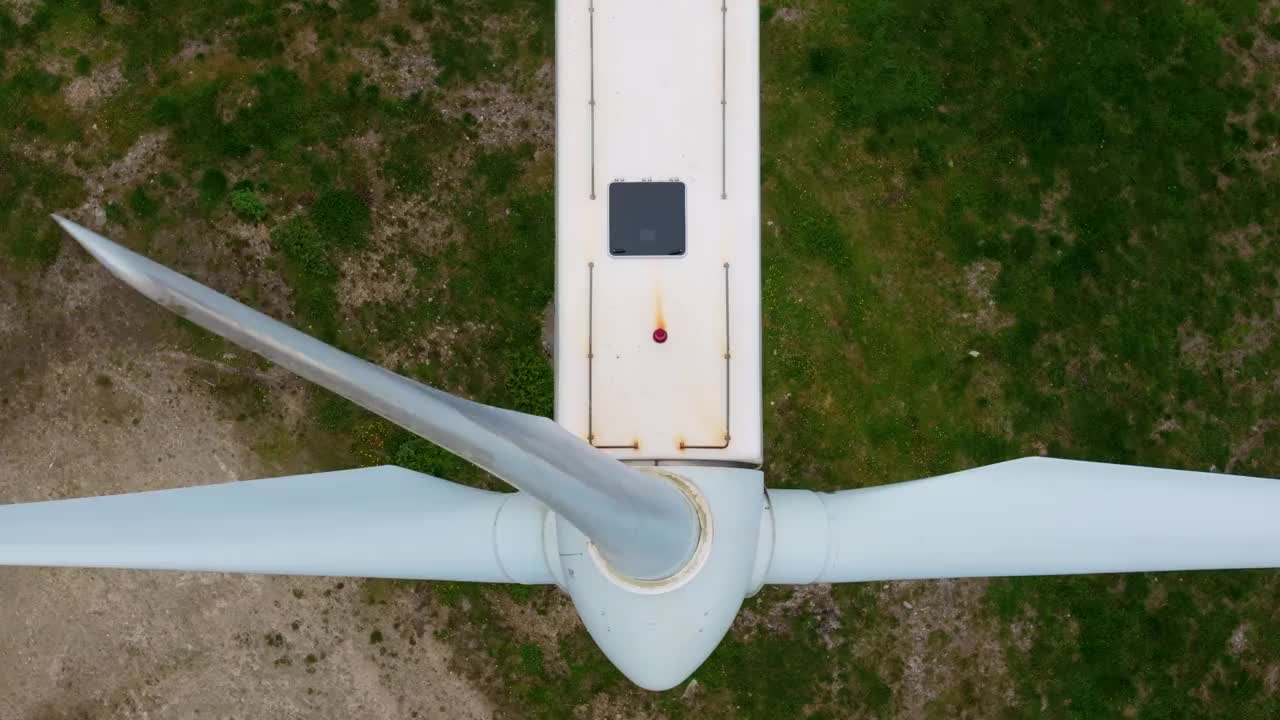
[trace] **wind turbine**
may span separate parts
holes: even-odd
[[[919,481],[832,493],[765,489],[762,476],[761,339],[759,278],[758,7],[754,0],[691,3],[686,0],[562,0],[557,7],[557,176],[556,421],[470,402],[405,378],[324,344],[60,217],[61,226],[118,278],[170,310],[444,447],[520,489],[515,494],[483,491],[396,467],[378,467],[154,492],[0,507],[0,564],[383,577],[557,585],[569,594],[599,648],[636,684],[655,691],[676,686],[703,662],[727,632],[744,598],[770,584],[836,583],[892,579],[1280,567],[1280,480],[1029,457]]]

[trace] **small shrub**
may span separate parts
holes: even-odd
[[[835,51],[829,48],[813,48],[808,52],[807,63],[809,72],[815,76],[822,78],[828,78],[833,74],[839,62],[839,58]]]
[[[0,7],[0,51],[8,49],[12,47],[16,44],[19,33],[19,28],[6,7]],[[0,59],[4,58],[2,52],[0,52]]]
[[[491,73],[494,68],[493,52],[485,40],[479,37],[467,36],[461,33],[445,35],[432,46],[432,60],[440,67],[439,82],[443,84],[450,84],[456,81],[470,82]]]
[[[170,93],[158,96],[153,102],[147,118],[156,125],[173,127],[175,140],[185,150],[197,158],[210,160],[224,155],[239,156],[247,153],[249,149],[240,138],[236,137],[222,120],[217,108],[217,99],[220,87],[217,82],[200,82],[177,88]]]
[[[209,168],[203,173],[198,184],[201,201],[208,205],[215,205],[224,198],[228,190],[228,179],[222,171],[216,168]]]
[[[147,194],[143,187],[139,186],[132,191],[127,198],[127,202],[130,209],[136,217],[146,220],[154,217],[158,214],[159,208],[159,204]]]
[[[240,111],[233,125],[234,131],[248,147],[260,147],[270,152],[287,150],[305,142],[314,124],[322,114],[314,107],[303,83],[295,73],[280,67],[273,67],[253,77],[253,84],[258,92],[258,101],[253,105]]]
[[[77,75],[82,76],[86,76],[92,71],[92,60],[87,56],[82,54],[77,57],[74,63],[74,69]]]
[[[344,0],[342,7],[342,11],[346,16],[355,21],[363,21],[371,18],[378,14],[379,9],[377,0]]]
[[[140,78],[148,67],[159,67],[175,55],[181,49],[181,35],[176,23],[152,23],[145,32],[138,32],[131,34],[126,49],[124,61],[124,73],[127,78],[134,79]]]
[[[1280,113],[1269,112],[1260,113],[1255,122],[1255,129],[1260,133],[1269,135],[1280,134]]]
[[[313,278],[336,278],[336,270],[328,258],[325,243],[315,225],[305,216],[295,216],[272,231],[271,238],[276,248],[304,274]]]
[[[105,205],[105,214],[108,221],[124,226],[128,224],[128,216],[124,209],[119,203],[110,202]]]
[[[6,87],[0,84],[0,98],[11,93],[18,98],[23,98],[37,96],[51,96],[57,93],[61,87],[63,78],[37,67],[27,66],[16,71]]]
[[[237,53],[239,57],[249,59],[268,59],[278,56],[284,51],[285,47],[277,30],[270,26],[262,29],[245,32],[239,35],[237,39]]]
[[[409,10],[410,18],[418,22],[428,22],[435,18],[435,10],[433,0],[411,0]]]
[[[391,142],[387,149],[387,155],[383,165],[384,174],[391,180],[397,190],[407,193],[423,193],[429,189],[432,176],[432,168],[425,146],[417,137],[406,135]]]
[[[241,187],[232,191],[229,200],[232,209],[239,218],[252,222],[261,222],[267,215],[267,208],[264,202],[253,189]]]
[[[304,330],[328,342],[332,342],[337,336],[337,305],[336,288],[337,270],[328,257],[327,244],[311,221],[306,216],[296,216],[272,231],[271,238],[278,251],[286,258],[289,271],[287,275],[292,289],[295,309],[304,322]]]
[[[522,145],[513,149],[504,149],[479,155],[475,161],[475,172],[485,180],[486,189],[491,194],[498,195],[506,193],[523,171],[524,162],[533,155],[530,145]]]

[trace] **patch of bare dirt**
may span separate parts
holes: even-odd
[[[337,290],[338,300],[345,308],[352,309],[371,303],[389,303],[402,301],[412,288],[416,271],[412,264],[406,262],[396,256],[376,249],[350,256],[342,260]]]
[[[148,132],[137,140],[122,157],[100,172],[86,178],[88,189],[94,195],[100,195],[108,188],[133,186],[155,170],[155,166],[164,156],[165,147],[169,142],[169,131]]]
[[[1266,248],[1270,241],[1270,237],[1264,233],[1261,225],[1255,222],[1238,229],[1220,235],[1217,239],[1218,244],[1232,249],[1243,260],[1252,260],[1258,252]]]
[[[1242,438],[1232,443],[1227,463],[1224,471],[1228,473],[1240,472],[1242,466],[1249,467],[1254,454],[1263,448],[1268,433],[1280,425],[1280,421],[1269,419],[1264,419],[1255,423]]]
[[[1016,702],[1013,682],[1008,670],[1005,647],[992,620],[986,615],[983,605],[987,584],[986,580],[935,580],[888,583],[882,586],[878,602],[883,610],[897,622],[895,636],[903,663],[903,671],[895,693],[898,718],[978,718],[999,716]],[[1019,626],[1016,636],[1029,649],[1033,632],[1030,622]]]
[[[429,253],[437,249],[444,244],[458,239],[460,235],[448,215],[444,214],[428,200],[412,195],[400,195],[391,198],[372,209],[374,221],[372,238],[375,245],[398,245]]]
[[[375,48],[355,48],[351,50],[352,57],[363,71],[370,83],[378,85],[385,94],[401,98],[407,98],[415,93],[434,89],[439,71],[429,52],[425,52],[415,43],[411,43],[408,47],[393,47],[387,55]],[[300,54],[306,51],[305,41],[298,41]]]
[[[189,39],[184,42],[178,53],[171,61],[174,65],[186,65],[191,63],[201,56],[207,57],[221,51],[225,45],[225,39],[219,35],[218,37]]]
[[[29,22],[37,7],[40,3],[35,0],[6,0],[6,5],[14,20],[19,26],[24,25]]]
[[[1271,348],[1277,339],[1277,331],[1280,324],[1280,298],[1273,300],[1271,315],[1265,316],[1236,316],[1231,327],[1216,341],[1187,320],[1178,327],[1179,347],[1184,361],[1197,370],[1203,371],[1210,367],[1220,370],[1229,378],[1235,378],[1249,359]]]
[[[1238,42],[1238,36],[1223,39],[1222,45],[1237,62],[1240,70],[1239,83],[1256,91],[1253,98],[1245,111],[1228,113],[1227,122],[1246,128],[1249,135],[1249,148],[1245,154],[1253,165],[1264,172],[1271,169],[1280,153],[1280,144],[1273,135],[1257,132],[1256,121],[1263,112],[1276,108],[1280,101],[1280,89],[1274,82],[1260,83],[1259,78],[1270,77],[1280,65],[1280,42],[1273,38],[1267,28],[1270,24],[1280,21],[1280,7],[1274,2],[1266,2],[1263,6],[1250,33],[1252,41],[1247,47]]]
[[[476,119],[478,143],[486,146],[509,146],[529,142],[541,147],[550,147],[554,142],[555,133],[554,116],[554,95],[552,83],[552,65],[548,61],[534,75],[533,93],[518,92],[511,83],[490,81],[474,83],[454,92],[446,93],[440,100],[440,110],[447,116],[457,120],[468,113]]]
[[[1041,193],[1040,216],[1032,222],[1032,226],[1040,235],[1051,235],[1055,234],[1063,238],[1068,242],[1076,241],[1076,236],[1069,223],[1062,204],[1070,196],[1070,187],[1069,180],[1064,175],[1056,178],[1054,186]]]
[[[86,334],[93,333],[92,337],[103,337],[102,325],[86,322],[94,310],[118,308],[111,279],[104,273],[85,273],[87,264],[82,254],[64,252],[54,264],[38,280],[17,274],[9,278],[0,273],[0,298],[5,301],[0,307],[0,379],[0,434],[32,412],[47,389],[40,381],[50,363],[73,357],[85,343]],[[107,331],[129,330],[125,319],[107,324]]]
[[[313,27],[306,26],[296,33],[288,46],[286,55],[296,63],[307,60],[315,56],[319,51],[319,42],[318,35]]]
[[[272,262],[275,256],[268,225],[259,223],[251,223],[228,219],[212,227],[204,226],[192,232],[191,236],[206,239],[211,246],[210,252],[224,256],[228,271],[240,274],[239,281],[223,285],[224,289],[241,285],[256,288],[256,299],[236,298],[277,319],[285,319],[292,316],[293,310],[290,300],[292,291]]]
[[[961,321],[984,333],[995,334],[1011,326],[1014,322],[1013,318],[1001,310],[993,296],[993,290],[998,280],[1002,267],[1000,262],[992,260],[982,260],[967,265],[964,270],[962,294],[965,300],[964,310],[958,314]]]
[[[463,169],[469,160],[468,156],[452,158],[444,165],[433,168],[436,188],[426,196],[398,193],[386,182],[380,168],[388,152],[382,134],[372,130],[347,142],[349,150],[362,161],[366,175],[362,190],[370,206],[372,218],[371,243],[372,248],[410,248],[429,254],[443,244],[458,239],[458,234],[448,214],[442,211],[432,198],[454,196],[459,192],[453,184],[464,181]],[[379,263],[386,262],[385,256],[376,256]]]
[[[804,11],[798,8],[790,7],[784,7],[776,10],[774,17],[777,21],[788,24],[795,24],[804,20],[805,16]]]
[[[1159,442],[1162,441],[1165,435],[1177,432],[1182,428],[1182,422],[1171,414],[1167,414],[1156,422],[1148,436],[1151,440]]]
[[[555,304],[553,300],[547,306],[542,313],[541,332],[540,337],[542,350],[548,358],[554,359],[555,325]]]
[[[1248,633],[1250,628],[1248,623],[1241,623],[1233,632],[1228,641],[1228,653],[1234,657],[1237,657],[1244,653],[1248,646]]]
[[[459,325],[438,324],[416,328],[411,334],[415,339],[410,345],[385,352],[377,361],[390,368],[410,368],[420,365],[440,364],[446,366],[453,360],[455,348],[475,343],[493,331],[493,327],[485,323],[474,321],[466,321]]]
[[[598,695],[589,703],[574,708],[572,717],[576,720],[594,720],[598,719],[621,720],[625,718],[633,718],[637,720],[652,720],[664,717],[651,711],[641,711],[632,704],[620,701],[603,693]]]
[[[96,68],[89,76],[77,77],[67,84],[63,92],[65,101],[70,108],[78,112],[82,112],[91,109],[105,99],[110,97],[123,87],[124,79],[119,63]]]
[[[101,227],[106,223],[105,204],[108,198],[120,198],[131,188],[159,170],[173,163],[163,154],[170,138],[169,131],[163,130],[142,135],[126,152],[121,158],[103,168],[94,171],[77,173],[84,178],[88,198],[80,210],[80,221],[89,223],[96,227]]]
[[[19,301],[20,293],[17,283],[5,282],[0,278],[0,346],[5,346],[4,341],[6,336],[17,333],[22,327],[19,311]]]
[[[345,146],[357,157],[363,161],[366,177],[362,178],[361,190],[367,202],[375,212],[385,203],[388,197],[388,187],[379,170],[379,163],[383,154],[384,141],[381,133],[375,130],[369,130],[362,134],[346,141]]]
[[[493,592],[492,597],[495,610],[505,618],[505,623],[522,642],[534,642],[542,649],[544,660],[550,670],[558,673],[567,672],[568,668],[561,657],[560,642],[579,628],[580,621],[572,602],[564,593],[556,590],[546,594],[546,602],[535,605],[517,603],[508,596]]]
[[[833,649],[838,643],[838,633],[844,623],[842,613],[832,594],[832,587],[828,583],[792,587],[790,596],[781,602],[769,604],[765,613],[745,608],[740,612],[733,630],[749,637],[758,632],[766,632],[772,634],[785,634],[791,632],[791,619],[800,616],[815,618],[819,639],[828,650]]]

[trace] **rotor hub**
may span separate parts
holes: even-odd
[[[588,632],[613,663],[636,684],[653,690],[670,689],[688,677],[712,652],[731,625],[745,597],[751,591],[765,498],[762,473],[755,470],[702,466],[671,468],[672,472],[658,471],[685,487],[698,511],[702,530],[694,557],[678,572],[663,580],[643,581],[619,575],[593,547],[589,539],[569,523],[557,517],[548,544],[548,562],[558,567],[561,587],[570,595]]]

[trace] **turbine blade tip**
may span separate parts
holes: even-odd
[[[87,242],[95,239],[97,234],[85,227],[54,212],[51,217],[58,225],[74,239],[83,245]]]

